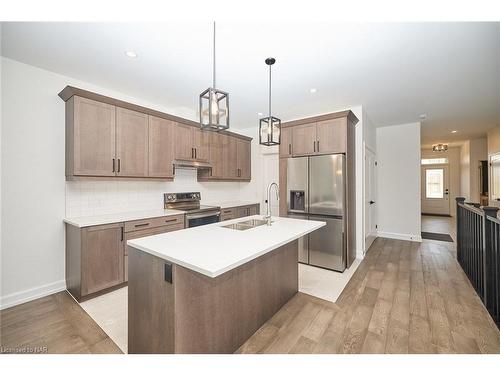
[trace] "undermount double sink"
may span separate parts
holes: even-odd
[[[267,224],[267,220],[259,219],[253,219],[245,221],[244,221],[227,225],[223,226],[222,227],[241,231],[246,230]]]

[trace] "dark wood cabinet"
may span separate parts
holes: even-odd
[[[281,139],[279,149],[279,156],[282,157],[292,157],[292,128],[288,127],[290,128],[282,128],[281,131]]]
[[[238,179],[245,180],[251,180],[251,142],[243,139],[236,139],[237,161],[237,175]]]
[[[149,116],[149,177],[169,178],[173,178],[173,138],[174,122],[153,116]]]

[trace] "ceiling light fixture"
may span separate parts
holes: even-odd
[[[262,112],[258,112],[258,115],[259,117],[264,115],[263,114]]]
[[[130,58],[134,59],[138,57],[138,54],[136,52],[132,51],[125,51],[125,55]]]
[[[272,66],[276,61],[274,58],[270,57],[265,60],[265,64],[269,66],[269,112],[268,117],[261,118],[259,124],[259,144],[267,146],[280,145],[280,137],[281,119],[272,116],[271,105],[271,85],[272,81],[271,70]]]
[[[310,91],[310,93],[316,93],[317,91],[317,89],[316,88],[312,88],[308,91]]]
[[[201,93],[199,97],[200,126],[202,130],[221,131],[229,128],[229,94],[216,88],[216,38],[216,24],[214,20],[213,27],[213,85]]]
[[[457,133],[457,130],[452,130],[451,133]]]
[[[419,115],[419,117],[422,121],[423,120],[427,119],[427,115],[426,114],[423,114]]]
[[[443,152],[448,150],[448,145],[446,144],[435,144],[437,145],[433,145],[432,148],[433,152]]]

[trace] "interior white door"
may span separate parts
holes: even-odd
[[[450,215],[449,184],[449,169],[448,165],[441,164],[443,165],[428,165],[422,166],[421,182],[421,210],[423,214]]]
[[[364,188],[364,217],[365,253],[370,247],[377,236],[377,206],[376,175],[376,158],[375,154],[372,150],[365,146],[364,171],[364,181],[365,179]]]
[[[262,191],[261,214],[265,214],[267,205],[265,202],[267,195],[267,189],[270,183],[274,182],[279,183],[279,153],[270,153],[268,154],[262,154],[262,168],[263,172],[262,187]],[[271,202],[271,212],[273,216],[279,216],[279,203],[276,197],[275,192],[273,187]]]

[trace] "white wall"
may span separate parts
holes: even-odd
[[[420,241],[421,223],[420,176],[420,122],[395,126],[379,127],[376,131],[378,169],[378,234],[382,237],[394,238],[407,240]]]
[[[432,149],[421,149],[421,158],[429,158],[444,157],[448,158],[449,172],[449,183],[450,209],[450,216],[456,216],[456,202],[455,198],[461,195],[460,187],[461,183],[460,178],[460,153],[461,147],[450,147],[447,151],[437,153],[432,151]],[[421,194],[425,194],[422,191]]]
[[[488,160],[487,141],[486,137],[477,139],[470,140],[470,200],[473,202],[480,203],[480,171],[479,169],[480,161]]]
[[[487,136],[487,143],[488,155],[489,155],[500,152],[500,126],[498,126],[488,131]]]
[[[1,62],[2,115],[1,137],[1,199],[3,203],[1,215],[2,229],[1,246],[2,254],[0,305],[4,307],[57,291],[65,289],[64,272],[65,257],[63,217],[76,216],[157,207],[162,207],[162,193],[167,191],[200,190],[205,201],[224,201],[238,199],[240,186],[245,183],[197,183],[193,171],[180,171],[174,182],[86,181],[66,182],[64,164],[65,154],[64,103],[57,95],[67,85],[72,85],[162,111],[193,119],[196,112],[183,108],[169,108],[146,102],[137,98],[37,68],[2,57]]]
[[[470,141],[465,141],[461,147],[460,152],[460,195],[466,199],[466,201],[470,201]]]

